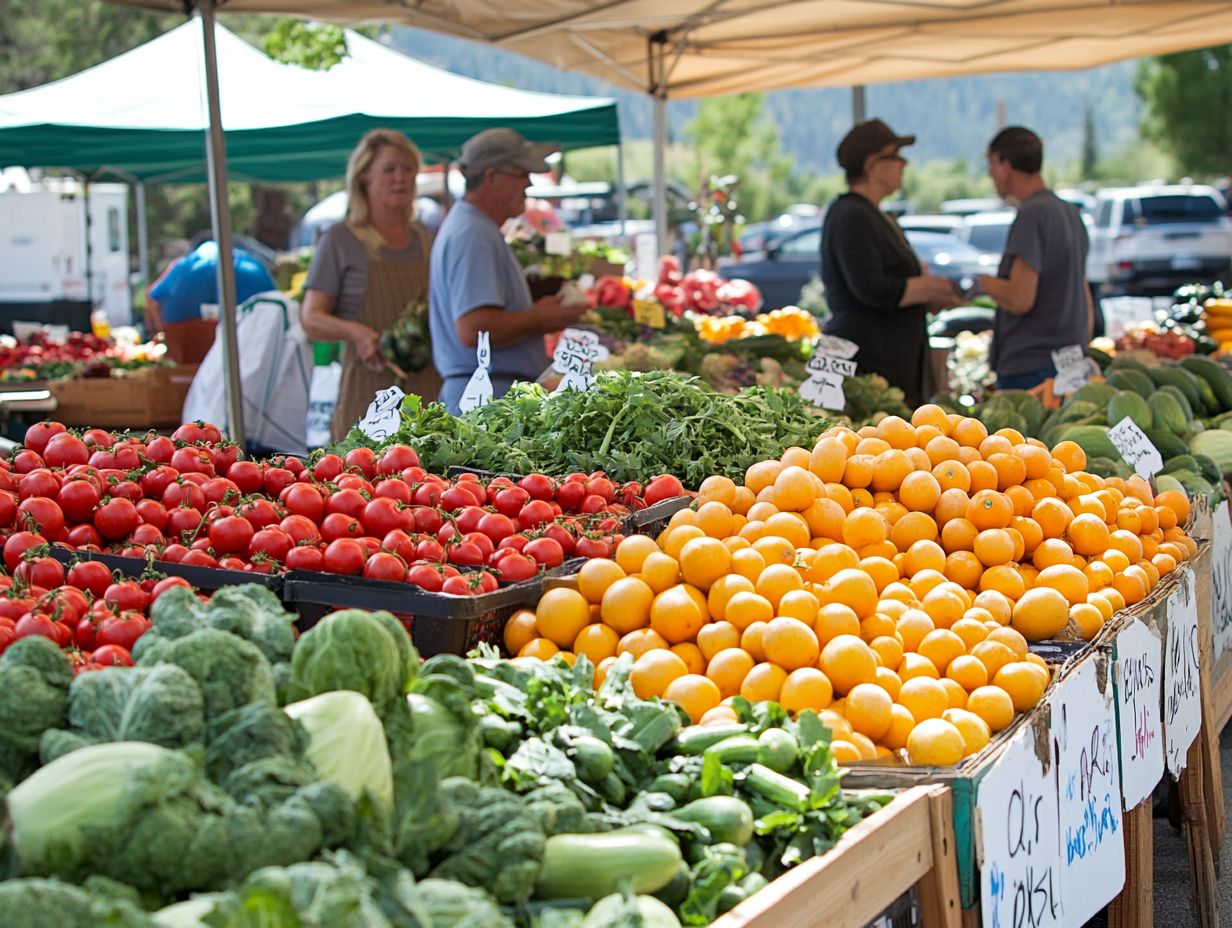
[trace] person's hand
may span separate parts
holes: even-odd
[[[577,321],[588,309],[588,305],[580,305],[566,306],[556,294],[539,299],[532,305],[531,310],[544,332],[558,331]]]
[[[948,308],[959,305],[959,296],[956,285],[949,279],[933,275],[922,275],[920,284],[927,303],[938,305],[942,308]]]
[[[377,368],[383,367],[380,345],[380,335],[373,329],[360,323],[356,323],[355,333],[350,340],[360,362],[370,367]]]

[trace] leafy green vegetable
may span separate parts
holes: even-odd
[[[138,907],[120,900],[95,896],[83,889],[54,879],[28,878],[0,882],[0,924],[10,928],[122,928],[146,928],[161,923],[154,922]]]
[[[303,726],[309,737],[307,757],[323,778],[344,788],[357,799],[368,789],[390,809],[394,805],[392,766],[383,727],[370,702],[361,694],[351,691],[334,691],[288,705],[283,710]]]
[[[37,766],[40,740],[44,730],[64,726],[69,703],[69,691],[73,678],[69,660],[54,642],[40,636],[29,636],[13,643],[0,657],[0,779],[15,782],[30,773]]]
[[[426,879],[416,885],[417,895],[432,928],[513,928],[512,924],[488,894],[482,890],[445,879]]]
[[[302,636],[293,653],[289,697],[293,702],[336,690],[353,690],[365,696],[383,719],[393,706],[403,703],[407,690],[417,671],[418,660],[406,632],[390,613],[347,609],[330,614]]]
[[[203,696],[207,722],[227,711],[256,702],[275,703],[275,691],[272,667],[256,646],[228,632],[207,628],[179,638],[160,640],[144,651],[139,661],[140,666],[151,666],[161,663],[175,664],[187,671],[200,687]]]
[[[272,591],[258,584],[247,584],[238,586],[224,587],[213,594],[206,608],[206,617],[211,626],[230,632],[254,644],[271,663],[289,662],[296,641],[293,626],[295,616],[284,610],[280,600]]]

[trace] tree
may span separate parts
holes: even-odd
[[[1093,180],[1097,174],[1099,162],[1099,154],[1094,110],[1089,101],[1084,104],[1083,134],[1080,175],[1083,180]]]
[[[1141,62],[1134,87],[1147,106],[1142,126],[1143,134],[1173,156],[1180,171],[1190,175],[1221,176],[1232,173],[1232,125],[1226,117],[1232,110],[1232,45],[1162,56]]]

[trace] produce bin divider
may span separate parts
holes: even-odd
[[[626,517],[627,533],[635,533],[648,535],[654,537],[666,529],[671,517],[677,512],[687,508],[695,501],[693,496],[681,496],[660,501],[642,510],[636,510]]]
[[[98,561],[114,571],[119,571],[127,577],[137,578],[148,568],[172,576],[180,577],[202,590],[215,591],[224,587],[253,583],[263,586],[281,597],[283,590],[283,577],[276,575],[182,564],[164,561],[122,556],[72,549],[54,544],[51,549],[52,556],[67,567],[78,561]]]

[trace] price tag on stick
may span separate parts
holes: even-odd
[[[571,389],[582,391],[589,390],[594,382],[593,363],[608,357],[609,351],[599,343],[599,336],[591,331],[569,328],[563,332],[554,352],[553,359],[553,370],[564,376],[555,392]]]
[[[477,334],[477,348],[476,352],[477,366],[460,399],[459,406],[461,412],[466,412],[492,402],[494,391],[490,376],[491,355],[490,333],[482,331]]]
[[[401,389],[395,385],[378,392],[363,417],[357,424],[357,428],[371,440],[381,442],[397,432],[400,421],[400,407],[405,395]]]
[[[1053,389],[1057,395],[1069,395],[1080,389],[1088,383],[1092,374],[1099,370],[1091,359],[1087,358],[1082,345],[1072,345],[1052,352],[1053,363],[1056,370]]]
[[[806,365],[806,370],[809,376],[800,386],[799,391],[803,398],[814,405],[837,411],[843,409],[846,401],[843,384],[846,379],[855,375],[857,368],[856,362],[823,354],[815,354]]]
[[[1163,468],[1163,460],[1159,452],[1135,422],[1128,416],[1108,429],[1108,438],[1117,449],[1126,463],[1132,467],[1140,475],[1149,479]]]

